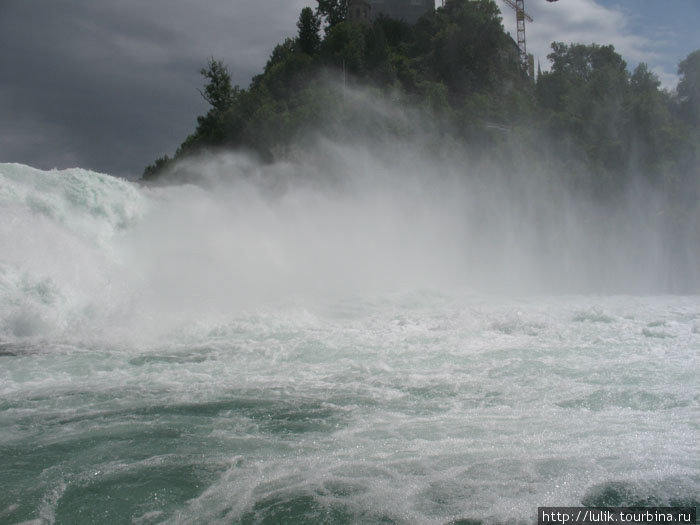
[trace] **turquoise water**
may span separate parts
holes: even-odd
[[[336,303],[315,311],[289,305],[240,316],[210,327],[198,326],[186,338],[143,346],[38,342],[4,343],[1,350],[0,469],[3,473],[0,516],[3,522],[70,523],[449,523],[459,519],[480,523],[532,523],[539,505],[698,505],[700,486],[699,302],[697,297],[603,298],[579,297],[499,301],[422,293]]]
[[[651,232],[636,240],[650,251],[605,252],[622,240],[601,241],[576,220],[551,221],[551,233],[531,224],[514,210],[489,217],[488,195],[459,191],[459,187],[375,185],[370,193],[349,185],[341,191],[300,183],[296,191],[242,181],[210,191],[192,187],[149,188],[84,170],[44,171],[0,163],[0,523],[15,524],[307,524],[533,524],[539,506],[699,505],[700,493],[700,296],[551,295],[540,289],[559,280],[580,288],[598,275],[609,282],[651,282],[667,273]],[[249,173],[258,168],[235,156],[224,167]],[[290,166],[273,167],[286,177]]]

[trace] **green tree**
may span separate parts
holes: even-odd
[[[538,80],[537,97],[541,107],[549,111],[549,128],[554,140],[559,143],[559,149],[570,158],[581,158],[597,176],[594,182],[598,190],[604,193],[613,186],[618,185],[613,179],[624,173],[628,156],[628,115],[625,105],[629,88],[629,77],[624,59],[610,46],[573,44],[569,45],[555,42],[548,57],[552,64],[551,72],[543,74]]]
[[[322,45],[322,52],[325,60],[335,67],[340,68],[344,67],[347,72],[357,75],[362,75],[365,71],[366,39],[365,36],[366,29],[360,25],[347,22],[343,22],[330,29]]]
[[[314,55],[318,48],[321,41],[319,31],[321,22],[320,18],[316,15],[310,7],[304,7],[301,12],[297,23],[298,33],[297,40],[300,51],[309,55]]]
[[[287,60],[290,56],[296,52],[298,43],[296,39],[288,38],[282,43],[277,45],[274,49],[265,67],[265,72],[267,72],[276,65]]]
[[[167,168],[171,164],[173,159],[169,158],[168,154],[163,156],[159,158],[152,164],[147,166],[144,171],[141,178],[145,181],[150,181],[156,179],[159,174]]]
[[[200,74],[208,81],[203,92],[199,90],[202,97],[211,105],[213,109],[219,112],[224,112],[230,107],[234,99],[235,91],[231,83],[231,78],[227,66],[220,60],[216,60],[211,57],[206,67],[201,69]]]
[[[181,148],[185,153],[201,145],[217,145],[223,143],[226,138],[225,123],[228,115],[240,93],[238,86],[233,87],[228,69],[222,61],[211,58],[206,68],[201,68],[200,73],[206,81],[203,91],[199,89],[200,95],[212,106],[206,115],[197,117],[198,126],[195,133],[186,139]]]
[[[317,0],[317,7],[316,11],[317,15],[323,19],[325,23],[325,29],[326,33],[332,28],[346,19],[347,13],[347,0]]]
[[[696,50],[690,54],[679,64],[678,73],[681,77],[677,87],[677,92],[683,116],[688,123],[696,127],[700,126],[700,50]]]
[[[646,177],[654,182],[661,182],[665,171],[671,160],[675,156],[676,138],[671,119],[671,98],[667,92],[660,90],[661,83],[657,75],[650,71],[645,63],[640,63],[630,77],[630,86],[628,98],[629,129],[626,136],[630,142],[631,160],[636,171],[643,173]]]
[[[677,172],[681,175],[679,187],[680,201],[685,202],[689,209],[697,209],[697,204],[700,200],[700,50],[696,50],[688,55],[684,60],[680,62],[678,72],[681,77],[678,83],[676,91],[678,100],[677,113],[685,128],[679,138],[682,145],[679,149]]]
[[[484,91],[499,92],[509,82],[517,82],[519,74],[517,47],[504,32],[498,7],[493,0],[478,0],[476,1],[452,1],[432,19],[420,21],[416,27],[418,45],[429,47],[429,59],[424,62],[434,80],[445,82],[453,97],[463,99],[466,94]],[[424,31],[429,34],[420,36]]]
[[[661,83],[657,75],[650,71],[646,63],[640,63],[634,71],[630,78],[630,87],[634,93],[638,93],[653,92],[658,90],[661,84]]]

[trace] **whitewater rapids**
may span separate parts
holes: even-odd
[[[288,193],[274,186],[274,208],[250,185],[236,186],[235,201],[194,187],[151,189],[86,170],[45,171],[0,163],[0,523],[178,523],[263,523],[532,524],[539,506],[700,505],[700,299],[696,296],[504,295],[451,286],[474,259],[444,241],[462,201],[428,210],[407,206],[416,195],[409,192],[392,207],[377,192],[354,214],[356,201],[323,198],[324,192]],[[529,259],[515,240],[508,254],[527,268]],[[490,275],[486,264],[472,272],[483,280]]]

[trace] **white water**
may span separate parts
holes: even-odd
[[[368,193],[365,179],[339,188],[303,179],[288,188],[282,181],[298,175],[294,166],[273,166],[271,176],[243,157],[225,159],[226,170],[249,174],[246,182],[217,185],[214,192],[190,187],[150,189],[88,171],[43,172],[19,165],[0,165],[0,462],[3,474],[0,521],[50,523],[124,522],[129,523],[446,523],[463,518],[485,523],[532,523],[538,506],[597,504],[698,505],[700,490],[700,302],[697,296],[503,296],[503,289],[547,289],[548,279],[587,285],[601,270],[630,262],[628,256],[613,257],[610,240],[600,239],[574,221],[548,228],[549,242],[529,233],[539,215],[501,205],[507,193],[495,186],[479,193],[448,178],[429,186],[414,181],[404,165],[395,168],[406,177],[400,187],[378,178]],[[661,258],[655,253],[627,272],[634,281],[658,278]],[[595,240],[601,260],[593,263],[583,245]],[[651,229],[644,236],[650,249],[658,232]]]

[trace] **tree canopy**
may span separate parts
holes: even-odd
[[[691,54],[679,64],[678,73],[681,77],[677,89],[681,109],[688,123],[696,127],[700,126],[700,49]]]
[[[311,8],[307,7],[302,10],[297,24],[298,32],[297,43],[300,51],[309,55],[313,55],[317,50],[321,42],[319,33],[321,21]]]
[[[245,90],[233,85],[225,64],[213,59],[201,70],[205,83],[202,94],[211,107],[205,116],[199,116],[196,129],[177,150],[175,160],[207,148],[242,148],[256,152],[263,160],[284,157],[301,144],[311,131],[343,140],[350,134],[375,138],[385,133],[397,138],[415,133],[416,122],[451,140],[477,146],[483,154],[490,152],[502,159],[504,140],[516,140],[536,156],[549,148],[557,151],[558,170],[597,195],[611,195],[631,177],[640,177],[655,185],[673,184],[681,167],[685,173],[697,173],[700,114],[700,50],[692,53],[679,64],[680,79],[676,94],[662,89],[658,77],[642,62],[630,73],[624,60],[611,45],[552,43],[551,69],[532,80],[520,68],[517,45],[503,29],[500,12],[493,0],[456,0],[423,16],[414,26],[381,16],[369,23],[345,21],[346,3],[342,0],[318,0],[316,9],[303,8],[297,23],[297,36],[276,45],[264,67]],[[344,95],[352,87],[363,87],[375,98],[421,115],[410,125],[387,117],[367,105],[359,106]],[[166,172],[172,160],[167,155],[145,169],[145,179],[153,179]]]

